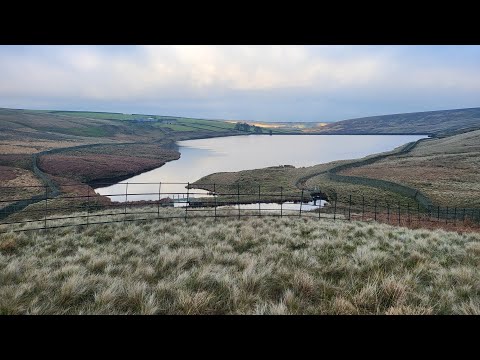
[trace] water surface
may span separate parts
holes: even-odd
[[[150,193],[143,195],[129,195],[127,200],[158,200],[160,188],[161,198],[172,197],[185,198],[185,184],[164,184],[194,182],[204,176],[218,172],[225,172],[254,169],[282,165],[292,165],[296,167],[305,167],[337,160],[353,159],[360,158],[372,154],[391,150],[401,145],[427,137],[420,135],[303,135],[247,135],[206,139],[188,140],[178,142],[182,158],[167,163],[159,168],[138,175],[111,186],[96,189],[97,193],[104,195],[125,194],[127,181],[129,194]],[[196,197],[207,192],[200,190],[193,190],[196,194],[189,194],[190,197]],[[111,197],[113,201],[125,201],[126,197],[122,196]],[[153,183],[149,185],[137,185],[131,183]]]

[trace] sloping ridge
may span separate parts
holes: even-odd
[[[427,210],[431,210],[433,207],[433,202],[424,194],[417,189],[393,182],[389,181],[364,177],[340,175],[338,172],[348,169],[367,165],[392,156],[396,156],[406,154],[412,150],[420,143],[429,139],[428,137],[417,141],[408,143],[402,148],[398,152],[383,154],[354,162],[340,165],[333,168],[327,171],[328,177],[334,181],[365,185],[380,188],[398,193],[408,197],[412,198],[418,202]]]
[[[480,108],[472,108],[406,113],[383,115],[350,119],[327,124],[322,130],[323,133],[340,134],[423,134],[440,137],[461,133],[477,129],[480,129]]]
[[[322,174],[327,174],[329,179],[333,181],[349,183],[369,186],[384,189],[398,193],[413,199],[418,202],[427,210],[431,210],[433,207],[433,202],[424,194],[417,189],[389,181],[364,177],[340,175],[338,172],[351,168],[368,165],[391,156],[396,156],[406,154],[412,150],[421,142],[430,139],[429,137],[405,144],[399,151],[380,154],[375,156],[371,156],[363,160],[359,160],[336,166],[330,169],[304,176],[300,178],[296,181],[295,186],[301,188],[305,188],[305,184],[309,179]],[[311,191],[313,189],[306,189]]]
[[[44,183],[47,190],[46,194],[32,196],[31,198],[17,201],[5,207],[0,209],[0,221],[16,212],[20,211],[32,204],[45,200],[47,194],[49,199],[59,196],[61,193],[60,189],[50,177],[38,167],[38,160],[39,156],[50,154],[60,153],[64,151],[88,148],[105,144],[102,143],[96,143],[94,144],[80,145],[69,147],[51,149],[32,154],[32,170],[42,181]],[[134,144],[139,142],[133,142],[129,143],[114,143],[108,145],[117,145]]]

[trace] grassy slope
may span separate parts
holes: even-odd
[[[239,134],[233,129],[235,125],[221,121],[170,117],[151,115],[129,115],[114,113],[77,112],[16,110],[12,109],[0,109],[0,127],[3,135],[0,140],[14,140],[18,142],[36,138],[45,140],[70,141],[85,141],[91,138],[98,138],[114,140],[156,140],[167,137],[175,140],[175,127],[182,131],[191,131],[214,134],[218,133]],[[154,121],[142,121],[151,117]],[[163,128],[173,130],[166,133]],[[98,142],[99,139],[90,139]]]
[[[390,157],[372,164],[343,171],[341,174],[374,178],[392,181],[408,185],[420,190],[428,196],[438,205],[452,207],[480,207],[480,200],[478,196],[480,192],[480,130],[439,139],[432,139],[421,143],[408,154]]]
[[[152,115],[91,112],[61,111],[39,111],[4,109],[0,109],[3,125],[8,120],[10,126],[16,128],[24,126],[26,118],[36,116],[35,124],[27,120],[26,126],[40,130],[69,135],[93,137],[98,136],[109,136],[117,132],[136,132],[143,126],[149,129],[156,127],[166,127],[170,125],[199,127],[205,131],[233,130],[234,123],[214,120]],[[435,111],[377,116],[346,120],[327,124],[318,128],[319,133],[404,133],[435,134],[440,136],[479,128],[480,108]],[[295,131],[312,130],[319,123],[312,123],[313,128],[306,123],[296,127]],[[134,120],[148,119],[148,117],[156,121],[143,123]],[[274,132],[285,132],[283,128],[273,129]],[[9,116],[16,119],[5,119]],[[51,119],[55,119],[53,124]]]
[[[123,141],[115,138],[115,133],[122,133],[122,129],[107,121],[75,119],[63,116],[47,114],[40,112],[22,110],[0,109],[0,168],[0,176],[11,173],[18,173],[18,169],[23,169],[22,175],[8,182],[4,182],[2,186],[40,185],[41,183],[33,171],[32,154],[51,149],[93,144],[100,142],[107,144]],[[0,189],[0,197],[3,201],[6,197],[23,198],[30,196],[35,189],[27,188],[18,188],[16,192],[5,189]],[[98,135],[104,135],[111,132],[113,137],[98,137]],[[31,181],[25,181],[28,177]]]
[[[7,131],[13,130],[20,131],[24,133],[34,133],[40,137],[48,138],[48,132],[52,136],[68,138],[68,135],[91,137],[107,137],[112,136],[117,132],[125,131],[125,126],[119,125],[116,121],[87,118],[78,118],[61,114],[54,114],[43,112],[33,112],[26,110],[22,110],[0,109],[0,117],[3,129]]]
[[[455,133],[459,133],[480,128],[480,108],[471,108],[469,109],[460,109],[398,114],[376,116],[346,120],[328,124],[322,128],[322,132],[327,133],[355,133],[359,134],[364,133],[400,133],[423,134],[434,134],[438,136],[444,136]]]
[[[194,131],[199,130],[216,132],[229,131],[233,131],[235,124],[219,120],[200,119],[170,116],[153,115],[131,114],[97,112],[63,111],[45,111],[45,113],[59,115],[92,119],[115,120],[121,120],[127,123],[131,122],[136,123],[142,123],[142,120],[151,120],[144,123],[154,127],[161,128],[167,128],[176,131]]]
[[[85,228],[66,228],[45,232],[0,234],[0,314],[480,314],[480,235],[409,229],[377,224],[351,223],[304,219],[257,218],[237,220],[190,219],[186,224],[183,220],[169,220],[139,223],[96,225]],[[182,214],[183,210],[162,210]]]
[[[49,174],[79,181],[88,181],[112,178],[140,172],[162,165],[166,161],[177,159],[180,155],[173,145],[175,140],[212,136],[235,135],[239,132],[232,130],[234,125],[216,121],[155,116],[159,121],[166,118],[168,123],[176,121],[177,125],[164,124],[157,122],[127,121],[137,119],[146,119],[149,115],[129,115],[110,113],[15,110],[11,109],[0,109],[0,177],[12,175],[19,168],[29,171],[31,176],[35,177],[32,171],[32,154],[59,148],[70,148],[81,145],[88,145],[93,147],[73,152],[68,150],[54,154],[46,153],[39,156],[39,168]],[[145,149],[139,148],[138,143],[142,143]],[[92,146],[95,144],[102,144],[102,146]],[[2,193],[2,199],[7,195]],[[123,143],[131,143],[119,146]]]
[[[229,184],[216,186],[217,192],[223,192],[236,193],[238,183],[241,187],[241,192],[248,188],[257,189],[260,183],[262,193],[269,193],[278,194],[281,186],[285,193],[299,194],[299,188],[313,189],[318,188],[332,199],[336,196],[339,202],[344,204],[349,202],[349,195],[352,195],[353,203],[358,205],[364,195],[367,204],[371,204],[377,198],[379,206],[385,206],[387,202],[391,204],[401,204],[404,208],[408,205],[412,208],[416,208],[416,202],[409,198],[391,191],[380,189],[369,186],[330,181],[327,171],[338,165],[357,161],[359,160],[347,160],[343,161],[336,161],[309,167],[273,167],[235,172],[229,172],[215,173],[204,177],[196,181],[193,185],[212,191],[213,186],[204,186],[200,184]],[[390,154],[404,147],[402,146],[389,152]],[[364,158],[369,158],[373,155]]]
[[[477,123],[480,118],[480,108],[471,108],[469,109],[459,109],[385,115],[351,119],[330,123],[313,122],[309,123],[296,122],[292,123],[274,123],[273,126],[282,126],[272,128],[273,131],[279,133],[297,132],[313,133],[403,133],[436,134],[440,136],[475,129],[480,127]],[[172,124],[156,124],[161,127],[169,127],[175,130],[186,131],[180,127],[197,126],[215,131],[215,128],[233,129],[235,123],[212,120],[169,116],[113,113],[95,112],[55,111],[46,111],[43,113],[93,119],[133,121],[131,120],[150,118],[160,121],[168,121]],[[267,122],[259,122],[264,126],[269,127]],[[246,121],[251,124],[256,124],[256,121]]]

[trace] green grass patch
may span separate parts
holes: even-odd
[[[78,117],[83,117],[96,119],[115,120],[131,120],[135,118],[135,115],[118,113],[95,112],[67,111],[46,111],[49,113],[59,115],[73,116]]]
[[[198,129],[189,126],[173,124],[163,124],[160,123],[155,125],[155,126],[161,128],[167,128],[174,131],[181,131],[179,132],[188,131],[194,131]]]

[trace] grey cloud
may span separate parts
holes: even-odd
[[[327,46],[196,46],[126,47],[110,46],[100,47],[82,46],[0,47],[0,107],[55,108],[78,110],[139,112],[212,118],[249,119],[275,121],[313,121],[336,120],[377,114],[478,106],[476,102],[480,94],[480,69],[472,59],[479,59],[480,47],[449,47],[445,48],[378,46],[331,47]],[[466,54],[463,60],[458,52]]]

